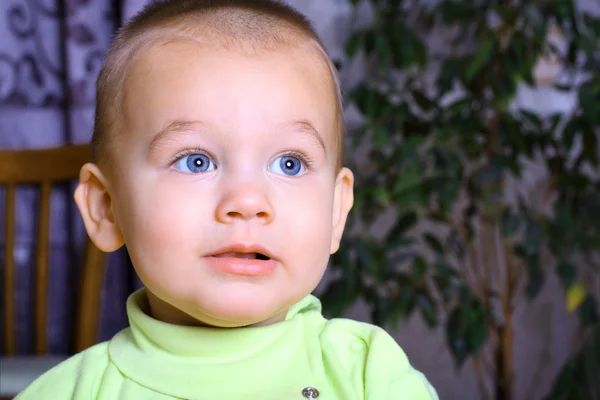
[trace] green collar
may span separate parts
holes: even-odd
[[[320,386],[323,382],[313,382],[324,378],[322,363],[309,355],[321,353],[320,344],[313,328],[321,330],[326,321],[321,314],[320,300],[310,294],[288,310],[285,321],[264,327],[231,328],[227,329],[173,325],[156,320],[146,314],[147,300],[144,288],[129,297],[126,305],[131,327],[114,336],[109,346],[110,357],[120,371],[134,381],[153,390],[176,397],[185,398],[227,399],[232,398],[268,399],[268,393],[278,394],[290,393],[294,399],[304,386]]]

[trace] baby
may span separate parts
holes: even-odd
[[[121,29],[106,58],[98,80],[95,128],[92,143],[93,163],[83,165],[75,198],[89,235],[99,249],[109,253],[125,245],[145,288],[131,295],[126,306],[131,327],[50,370],[22,392],[17,399],[125,399],[276,400],[313,399],[334,400],[437,399],[437,394],[422,374],[411,367],[404,352],[385,331],[375,326],[344,319],[325,320],[318,299],[310,294],[322,278],[330,255],[338,250],[347,217],[353,203],[353,174],[342,166],[343,126],[339,86],[335,70],[314,30],[304,16],[275,0],[175,0],[153,3]]]

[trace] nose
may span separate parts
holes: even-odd
[[[249,221],[256,218],[263,225],[272,222],[274,215],[274,211],[272,206],[264,189],[261,189],[258,185],[246,183],[229,188],[218,203],[216,210],[216,217],[219,222],[224,223],[231,223],[237,220]]]

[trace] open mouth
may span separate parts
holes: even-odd
[[[279,262],[267,249],[261,246],[252,244],[247,245],[238,243],[216,250],[206,258],[207,265],[217,270],[230,275],[235,275],[248,277],[269,276],[278,268]]]
[[[244,253],[240,252],[226,252],[228,253],[223,253],[214,255],[211,257],[220,258],[233,258],[248,259],[250,260],[253,259],[266,261],[271,259],[267,256],[261,253],[253,252]]]

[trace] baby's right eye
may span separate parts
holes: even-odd
[[[179,171],[186,173],[197,174],[212,171],[215,169],[215,165],[207,155],[202,153],[192,153],[181,157],[176,160],[173,166]]]

